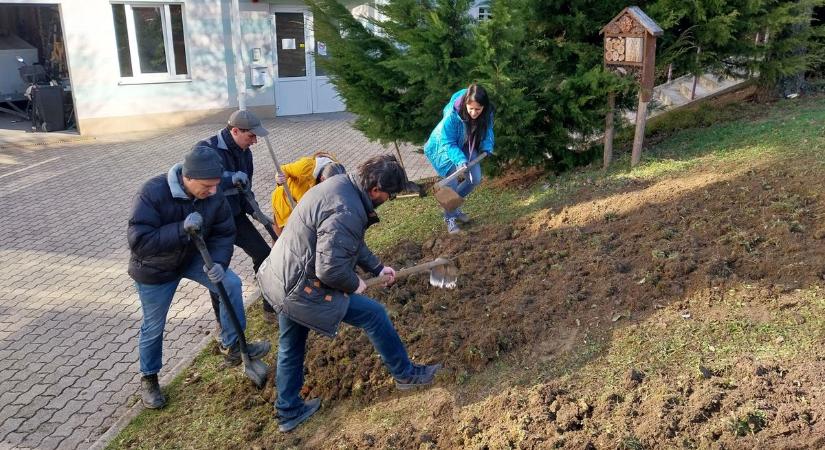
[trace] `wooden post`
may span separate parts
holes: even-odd
[[[639,102],[636,115],[636,125],[633,145],[631,159],[631,167],[635,167],[640,162],[645,129],[646,125],[648,101],[644,101],[642,97],[640,96]]]
[[[694,74],[694,77],[691,90],[690,99],[688,100],[692,101],[695,99],[697,83],[698,83],[698,76]]]
[[[635,6],[629,6],[623,10],[599,31],[604,35],[604,63],[607,68],[613,68],[623,74],[627,74],[629,70],[635,73],[636,79],[640,82],[639,101],[636,117],[636,127],[630,165],[635,166],[640,162],[647,117],[647,107],[652,98],[655,79],[655,60],[656,38],[663,34],[663,30],[639,8]],[[608,167],[612,154],[614,96],[610,93],[608,114],[606,120],[604,152],[604,168]]]
[[[695,98],[697,85],[699,76],[698,77],[695,73],[691,91],[690,99],[692,102]],[[697,54],[696,58],[698,64],[699,61],[699,56],[701,52],[701,47],[697,47]]]
[[[615,93],[611,92],[608,95],[608,111],[606,117],[604,141],[604,157],[603,168],[606,170],[609,166],[612,160],[614,129]]]

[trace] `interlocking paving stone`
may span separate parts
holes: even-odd
[[[0,148],[0,268],[0,399],[0,448],[86,448],[128,410],[139,387],[137,342],[141,317],[140,304],[126,269],[129,253],[126,242],[126,225],[134,194],[146,179],[167,171],[198,140],[214,134],[222,125],[197,125],[141,139],[102,138],[68,146],[54,145],[35,148]],[[322,149],[333,152],[350,170],[374,154],[395,152],[369,141],[351,127],[352,116],[345,114],[265,120],[273,146],[282,164]],[[205,289],[185,280],[176,294],[167,322],[162,374],[172,369],[212,328],[212,312]],[[262,141],[252,149],[255,162],[254,189],[264,212],[271,212],[269,198],[274,185],[274,166]],[[423,155],[406,145],[401,152],[411,180],[434,175]],[[254,291],[250,259],[237,248],[231,267],[243,279],[245,296]]]

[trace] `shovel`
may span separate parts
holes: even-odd
[[[455,172],[434,185],[434,195],[438,203],[447,211],[451,211],[462,206],[464,198],[459,195],[451,188],[447,184],[451,182],[466,172],[468,169],[477,164],[489,154],[486,152],[481,152],[481,154],[468,163],[466,167],[455,171]]]
[[[457,268],[450,259],[442,258],[437,258],[435,260],[408,268],[402,269],[396,272],[396,280],[402,279],[414,274],[430,271],[430,283],[433,287],[452,289],[456,287],[457,277]],[[367,288],[387,282],[390,278],[387,276],[378,276],[365,281]]]
[[[266,145],[274,164],[276,173],[279,175],[283,175],[283,173],[268,136],[264,136],[264,138]],[[286,181],[283,185],[283,188],[289,203],[292,208],[295,208],[296,202],[293,197]]]
[[[218,282],[217,285],[220,300],[224,305],[230,320],[238,336],[244,369],[246,376],[251,379],[259,390],[265,385],[269,368],[264,362],[259,359],[253,359],[249,357],[245,335],[234,310],[228,300],[228,294],[222,282]],[[195,212],[200,220],[196,220],[194,225],[187,223],[185,230],[194,241],[204,260],[207,269],[211,269],[214,263],[201,234],[201,227],[202,219],[199,213]]]
[[[254,212],[253,217],[260,223],[261,223],[274,242],[278,237],[275,232],[272,225],[271,220],[266,220],[267,218],[262,211],[257,201],[250,190],[246,186],[241,183],[236,184],[236,189],[243,194],[248,204],[252,207]]]

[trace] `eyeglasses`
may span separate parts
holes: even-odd
[[[389,199],[390,200],[394,200],[396,198],[397,194],[398,193],[388,193]]]

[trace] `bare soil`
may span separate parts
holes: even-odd
[[[385,304],[414,361],[421,363],[442,362],[445,366],[436,386],[423,396],[400,396],[365,334],[346,325],[334,341],[312,335],[306,359],[306,397],[322,397],[327,405],[338,403],[381,408],[388,416],[395,407],[400,415],[380,429],[343,422],[321,428],[309,442],[287,441],[289,445],[333,448],[713,448],[825,448],[825,400],[820,386],[825,376],[825,343],[814,343],[815,353],[778,362],[742,355],[727,368],[701,367],[699,377],[660,372],[650,377],[643,368],[619,368],[628,374],[617,389],[585,376],[566,376],[596,358],[618,328],[630,327],[666,308],[712,319],[728,287],[753,286],[740,313],[759,323],[806,300],[796,297],[798,289],[822,285],[825,274],[825,225],[823,221],[822,173],[817,164],[802,160],[774,164],[755,162],[695,171],[656,182],[629,180],[621,187],[584,183],[572,202],[549,208],[525,220],[503,226],[468,227],[460,236],[444,236],[419,244],[403,242],[384,256],[397,269],[441,256],[453,257],[460,270],[459,287],[453,291],[430,288],[426,275],[401,281],[391,288],[372,291],[372,295]],[[509,377],[504,383],[464,383],[485,372],[515,373],[513,366],[532,367],[530,382]],[[253,405],[274,400],[271,385],[262,395],[238,390],[236,401]],[[277,437],[260,436],[253,429],[243,440],[276,447]],[[420,416],[403,416],[409,410],[425,412]]]

